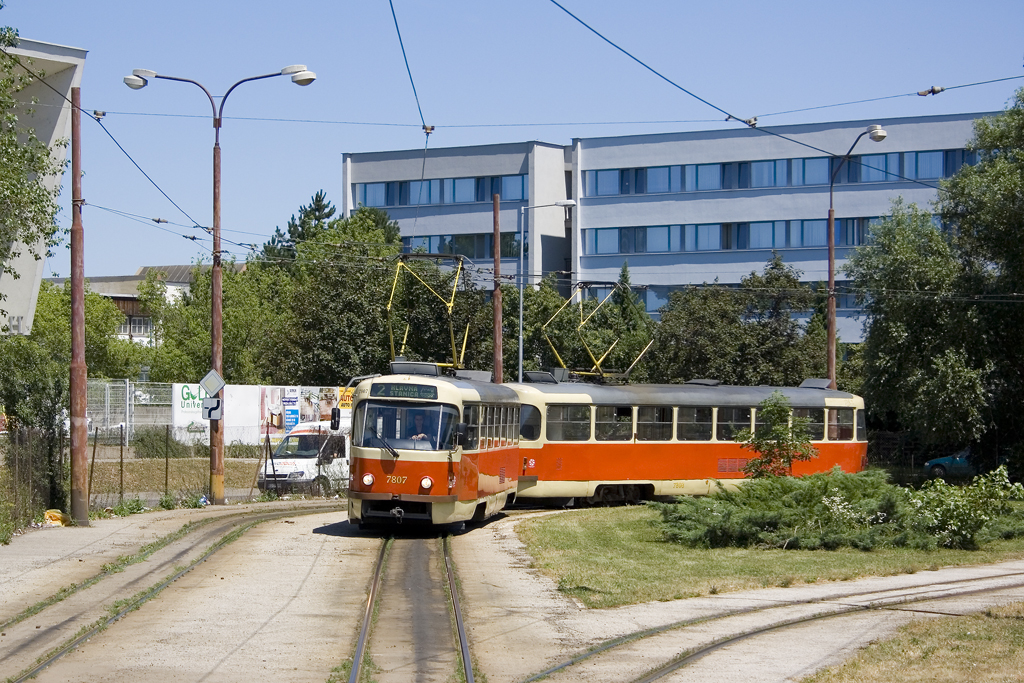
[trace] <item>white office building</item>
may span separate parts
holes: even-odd
[[[889,213],[891,201],[898,196],[926,208],[936,199],[938,182],[972,160],[964,148],[973,133],[972,122],[987,113],[778,126],[767,130],[740,129],[575,139],[570,147],[534,142],[456,148],[344,155],[344,215],[360,204],[385,208],[399,223],[407,249],[439,253],[460,253],[485,266],[492,257],[492,194],[501,195],[502,272],[517,272],[519,214],[525,217],[528,281],[561,270],[574,282],[606,283],[616,280],[625,261],[649,312],[656,314],[673,289],[713,282],[735,286],[747,274],[762,269],[775,250],[802,272],[804,282],[826,282],[828,275],[827,234],[830,182],[834,178],[836,265],[841,270],[851,249],[864,243],[872,222]],[[862,335],[852,296],[843,293],[843,276],[837,272],[839,335],[845,341],[858,341]],[[849,161],[839,166],[842,157],[869,125],[880,125],[887,135],[879,142],[866,135],[860,138]],[[574,210],[547,206],[565,198],[577,201]]]

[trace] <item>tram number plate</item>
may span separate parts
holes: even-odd
[[[387,483],[392,484],[403,484],[407,481],[407,476],[399,476],[387,475]]]

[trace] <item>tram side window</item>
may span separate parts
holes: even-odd
[[[731,408],[718,408],[718,414],[716,436],[717,440],[722,441],[733,441],[738,433],[742,430],[751,428],[751,408]]]
[[[480,434],[480,422],[481,406],[477,405],[466,406],[465,413],[465,421],[467,425],[466,440],[464,444],[464,450],[476,450],[479,448]]]
[[[637,414],[637,439],[641,441],[670,441],[672,437],[672,408],[660,406],[639,406]]]
[[[709,441],[712,437],[712,407],[678,407],[678,416],[677,439],[681,441]]]
[[[849,441],[854,439],[854,410],[851,408],[841,408],[839,409],[829,409],[829,440]]]
[[[516,406],[513,410],[513,416],[510,425],[512,441],[517,446],[519,441],[520,407]]]
[[[484,449],[490,449],[494,447],[494,434],[495,436],[494,422],[495,418],[493,405],[488,405],[485,410],[486,414],[484,435],[486,437],[484,445]]]
[[[535,441],[539,439],[541,434],[541,426],[542,418],[540,410],[536,407],[531,405],[523,405],[520,410],[519,429],[520,438],[529,441]]]
[[[548,441],[588,441],[590,437],[590,405],[549,405],[547,409],[547,425],[546,436]]]
[[[595,438],[600,441],[627,441],[632,439],[633,432],[632,415],[632,406],[596,406]]]
[[[794,408],[793,413],[794,419],[805,419],[808,421],[807,426],[807,433],[811,441],[819,441],[824,440],[824,409],[820,408]]]
[[[508,441],[509,409],[507,406],[502,406],[498,407],[501,416],[500,423],[500,446],[508,446]]]
[[[867,441],[866,418],[866,412],[863,408],[856,411],[856,439],[859,441]]]

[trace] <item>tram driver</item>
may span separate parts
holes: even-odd
[[[428,433],[428,428],[425,424],[425,418],[422,412],[416,412],[413,417],[413,424],[408,438],[415,441],[425,440],[429,442],[432,449],[436,448],[436,443],[434,437]]]

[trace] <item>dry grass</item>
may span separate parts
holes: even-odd
[[[991,683],[1018,682],[1024,678],[1024,602],[991,609],[979,615],[920,620],[904,627],[895,638],[870,645],[845,664],[825,670],[805,679],[804,683],[914,683],[922,682],[957,683],[964,681]]]
[[[692,549],[663,542],[656,525],[661,516],[646,507],[583,509],[521,522],[517,529],[537,567],[558,584],[560,590],[590,607],[601,608],[659,600],[667,600],[755,588],[913,573],[942,566],[979,564],[1024,557],[1024,539],[995,542],[978,551],[920,551],[907,549],[818,551],[737,549]]]
[[[159,492],[164,491],[165,475],[165,461],[156,459],[132,459],[124,462],[124,489],[126,493]],[[210,459],[198,458],[179,458],[169,460],[169,487],[171,491],[205,491],[209,485]],[[96,461],[91,490],[93,494],[115,494],[119,492],[119,461]],[[257,460],[225,460],[225,488],[247,488],[251,485],[257,466]]]

